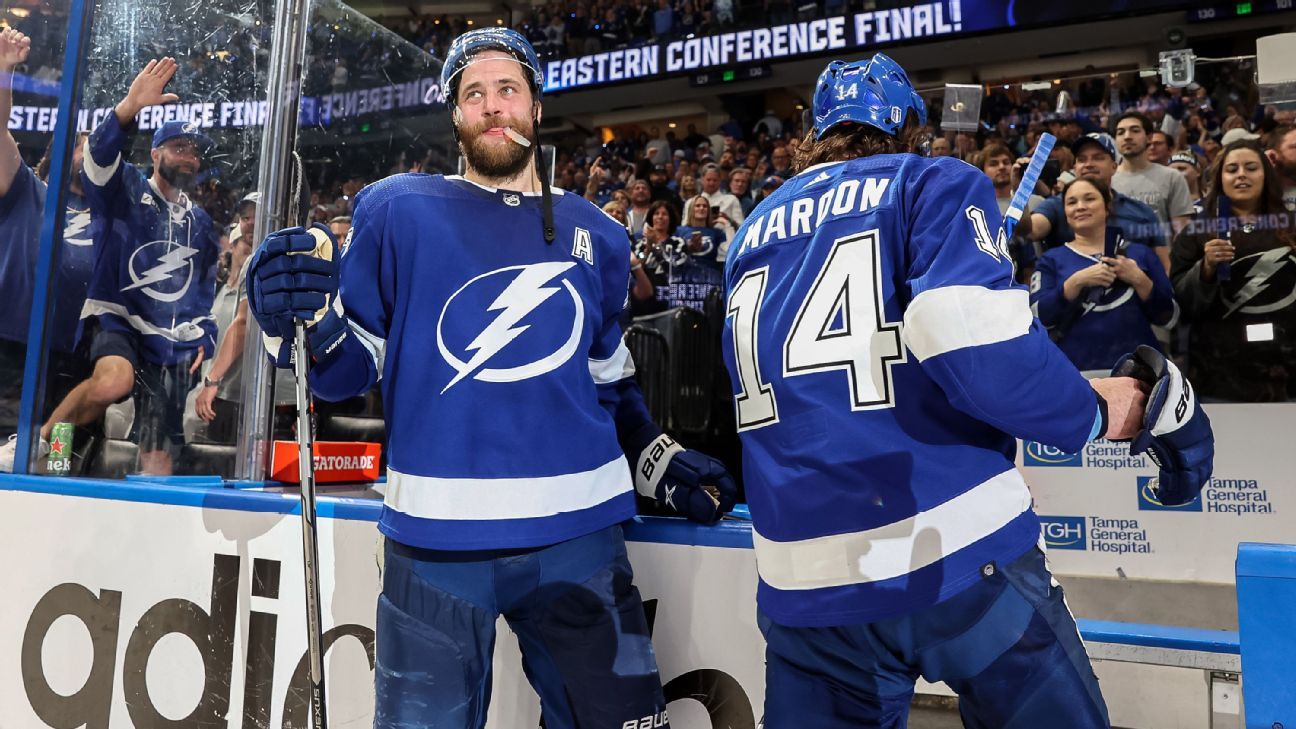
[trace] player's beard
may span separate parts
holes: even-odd
[[[486,120],[471,126],[461,126],[459,130],[462,150],[469,166],[482,176],[493,179],[502,179],[514,177],[524,171],[538,142],[534,129],[530,124],[524,124],[514,119],[508,119],[503,124],[530,141],[532,146],[527,148],[509,139],[505,144],[490,143],[482,137],[486,131],[500,125],[499,120]]]
[[[161,177],[174,187],[185,192],[192,190],[196,176],[196,172],[192,173],[181,169],[179,165],[169,165],[165,163],[159,163],[159,172]]]

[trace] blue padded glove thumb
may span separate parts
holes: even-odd
[[[684,449],[668,435],[662,434],[655,439],[641,452],[635,472],[635,483],[637,492],[654,500],[657,505],[667,507],[691,520],[704,524],[714,524],[735,505],[737,486],[721,462],[697,451]]]
[[[1201,407],[1189,382],[1172,362],[1154,348],[1144,345],[1121,358],[1111,375],[1133,377],[1152,385],[1144,415],[1143,428],[1131,442],[1131,454],[1146,453],[1160,469],[1154,491],[1160,504],[1168,506],[1184,505],[1196,499],[1213,472],[1214,439],[1210,421]]]

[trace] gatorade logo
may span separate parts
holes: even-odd
[[[1085,516],[1041,516],[1041,530],[1047,548],[1052,549],[1086,550],[1087,546]]]
[[[1067,453],[1049,445],[1033,441],[1024,441],[1023,465],[1027,466],[1042,467],[1079,467],[1083,465],[1083,452]]]

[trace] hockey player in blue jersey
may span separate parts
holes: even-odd
[[[151,60],[132,82],[130,90],[90,135],[85,145],[82,180],[90,211],[95,263],[81,317],[81,337],[89,338],[93,372],[60,402],[40,431],[42,449],[55,422],[89,423],[102,416],[107,406],[134,396],[136,414],[131,438],[139,443],[139,469],[147,474],[171,474],[173,456],[183,443],[183,411],[202,359],[214,351],[216,328],[210,312],[214,297],[218,244],[211,218],[187,196],[212,142],[193,125],[178,121],[166,122],[152,134],[153,174],[149,177],[123,158],[135,128],[135,116],[147,106],[174,103],[179,97],[164,90],[178,68],[173,58]]]
[[[49,153],[35,171],[23,161],[17,142],[6,126],[0,126],[0,288],[9,307],[0,319],[0,439],[16,430],[27,345],[27,336],[46,195]],[[56,284],[51,290],[54,312],[50,328],[48,379],[42,412],[50,410],[87,372],[85,352],[75,350],[76,323],[84,300],[93,264],[93,249],[90,234],[90,215],[79,176],[82,165],[81,150],[73,150]],[[15,67],[25,62],[31,49],[30,38],[14,28],[0,30],[0,119],[8,120],[13,101],[12,84]],[[16,434],[0,442],[0,472],[12,472]]]
[[[1013,463],[1016,436],[1075,451],[1091,438],[1135,438],[1134,449],[1159,459],[1161,497],[1176,503],[1193,499],[1210,472],[1212,449],[1209,425],[1177,369],[1153,350],[1141,348],[1118,366],[1121,376],[1085,381],[1031,315],[1026,288],[1016,285],[991,182],[979,170],[956,159],[919,157],[925,106],[895,62],[880,53],[869,61],[829,63],[813,90],[814,127],[798,150],[796,175],[756,207],[736,235],[726,263],[727,317],[723,345],[735,395],[758,569],[758,622],[767,640],[766,729],[904,726],[917,677],[945,682],[959,694],[962,719],[968,727],[1103,727],[1107,710],[1062,593],[1046,566],[1031,495]]]
[[[267,334],[268,349],[281,365],[288,363],[294,317],[307,320],[314,394],[335,401],[381,384],[389,439],[389,472],[379,529],[387,537],[383,589],[377,609],[376,727],[482,727],[486,721],[496,620],[503,614],[520,641],[526,674],[540,697],[546,727],[666,726],[664,699],[640,598],[634,587],[619,523],[634,515],[634,490],[701,522],[715,522],[732,504],[734,485],[718,462],[677,445],[652,425],[632,377],[633,367],[618,328],[630,274],[625,228],[585,200],[543,184],[536,154],[543,82],[532,46],[511,29],[485,29],[467,33],[451,44],[441,80],[467,170],[462,177],[404,173],[375,183],[358,194],[346,253],[321,229],[280,231],[266,238],[249,265],[249,307]]]

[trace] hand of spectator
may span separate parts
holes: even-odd
[[[1014,192],[1020,183],[1023,175],[1031,160],[1030,156],[1019,157],[1015,160],[1011,169],[1011,185]]]
[[[214,400],[218,389],[216,385],[204,385],[200,390],[195,400],[195,412],[204,422],[210,422],[215,419],[215,414],[213,406]]]
[[[1141,284],[1149,278],[1145,272],[1131,259],[1123,255],[1114,258],[1104,257],[1102,260],[1105,265],[1109,266],[1117,279],[1137,288]]]
[[[145,67],[134,79],[126,95],[116,107],[119,121],[132,119],[139,111],[148,106],[174,103],[180,99],[176,94],[163,92],[166,86],[174,76],[178,67],[174,57],[150,60]]]
[[[702,249],[702,235],[700,231],[695,231],[691,234],[688,246],[690,254],[698,254]]]
[[[1206,281],[1214,281],[1217,268],[1220,263],[1232,261],[1235,255],[1235,248],[1228,240],[1217,238],[1207,242],[1204,247],[1202,277]]]
[[[1111,285],[1116,279],[1116,274],[1112,267],[1104,263],[1099,262],[1078,271],[1068,277],[1065,283],[1067,298],[1073,300],[1078,297],[1080,291],[1092,287],[1097,286],[1105,288]]]
[[[1090,384],[1106,403],[1107,409],[1107,425],[1102,437],[1111,440],[1127,440],[1133,438],[1141,430],[1149,385],[1135,378],[1122,376],[1091,379]]]
[[[188,372],[191,376],[197,372],[205,358],[205,349],[200,346],[194,359],[188,369]]]
[[[18,65],[26,61],[31,47],[31,41],[29,37],[14,28],[9,28],[0,33],[0,70],[11,71]]]

